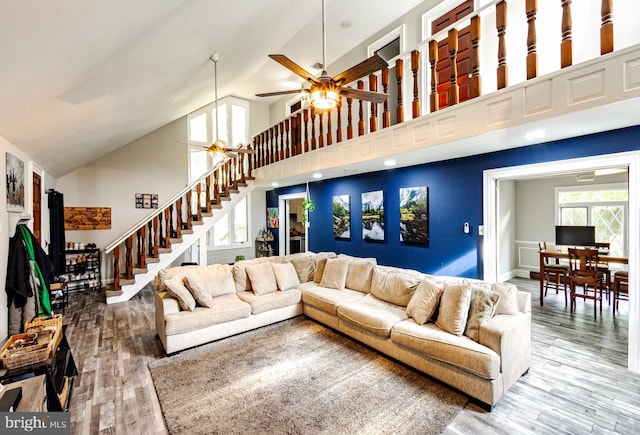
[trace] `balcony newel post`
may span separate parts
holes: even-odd
[[[347,138],[348,140],[353,138],[353,124],[352,107],[353,99],[349,97],[347,97]]]
[[[537,49],[536,21],[537,9],[537,0],[527,0],[526,5],[526,13],[528,25],[527,44],[527,55],[526,60],[527,76],[527,80],[537,77],[538,62]]]
[[[571,6],[572,0],[561,0],[562,10],[562,30],[561,53],[561,69],[572,65],[572,21]]]
[[[413,90],[412,113],[412,117],[413,119],[417,118],[421,116],[421,112],[419,94],[419,79],[420,53],[417,49],[411,52],[411,67],[413,75]]]
[[[497,88],[502,89],[506,87],[508,82],[508,68],[506,60],[506,42],[505,38],[507,23],[507,4],[504,0],[497,4],[496,5],[496,28],[498,32],[498,57],[497,80]]]
[[[389,102],[387,97],[383,104],[383,109],[382,120],[383,128],[387,128],[391,125],[391,121],[389,109]],[[388,94],[389,78],[389,67],[384,67],[381,71],[381,81],[382,85],[383,93]]]
[[[448,42],[450,65],[450,84],[448,94],[449,105],[451,106],[459,103],[459,89],[457,81],[457,68],[456,59],[458,51],[458,32],[455,28],[448,31]]]
[[[404,122],[403,90],[404,65],[404,61],[401,59],[396,59],[396,70],[397,96],[396,121],[398,124]]]
[[[430,86],[430,112],[435,112],[439,110],[439,102],[437,88],[438,83],[438,79],[436,69],[437,64],[438,60],[438,42],[435,40],[431,40],[429,43],[429,58],[431,75]]]
[[[600,35],[601,55],[609,53],[614,50],[614,27],[612,19],[613,0],[602,0],[601,7],[601,24]]]
[[[377,103],[373,102],[369,102],[370,106],[369,132],[372,133],[378,130],[378,126],[377,107]],[[374,73],[369,76],[369,90],[373,92],[377,92],[377,77]]]
[[[481,18],[477,15],[471,18],[471,71],[470,94],[470,98],[475,98],[481,95],[480,61],[479,48],[479,44],[481,36]]]
[[[363,101],[359,99],[359,107],[358,130],[358,136],[361,136],[365,134],[365,127],[364,114]],[[357,88],[363,90],[364,88],[364,81],[360,79],[357,83]]]

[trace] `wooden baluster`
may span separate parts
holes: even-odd
[[[187,211],[186,226],[186,230],[191,230],[192,228],[192,206],[191,208],[192,200],[192,192],[193,191],[189,190],[186,195]]]
[[[421,116],[421,112],[419,94],[419,77],[420,57],[420,53],[417,49],[411,52],[411,67],[413,75],[413,90],[412,113],[412,117],[413,119],[417,118]],[[457,39],[457,30],[456,32],[456,41]],[[457,45],[456,50],[457,52]]]
[[[202,220],[202,216],[201,197],[201,193],[202,187],[200,182],[196,186],[196,195],[197,193],[196,202],[197,206],[196,208],[197,212],[196,217],[196,221],[201,222]]]
[[[273,131],[273,142],[274,146],[273,153],[272,162],[278,162],[279,160],[279,149],[280,151],[279,142],[279,127],[277,124],[272,127]]]
[[[470,92],[470,98],[475,98],[481,95],[481,87],[480,64],[479,44],[481,36],[481,18],[477,15],[471,18],[471,30],[470,34],[471,38],[471,69]]]
[[[272,163],[272,151],[273,145],[272,141],[273,137],[273,130],[274,129],[270,128],[267,130],[266,139],[267,143],[266,154],[266,158],[265,162],[267,166],[268,165]]]
[[[295,140],[293,148],[294,155],[298,155],[302,153],[302,126],[301,122],[302,116],[301,112],[298,112],[293,119],[294,124],[292,124],[292,128],[292,132],[295,132]],[[295,124],[295,129],[293,126]]]
[[[352,106],[353,99],[349,97],[347,97],[347,140],[349,140],[353,138]]]
[[[253,147],[256,151],[253,155],[250,155],[249,159],[254,162],[254,163],[257,168],[258,162],[257,164],[258,156],[258,137],[260,136],[255,136],[252,141]]]
[[[148,254],[151,258],[155,258],[154,244],[153,225],[153,219],[152,219],[148,222],[147,226],[148,236]]]
[[[324,115],[325,111],[320,111],[317,113],[318,119],[319,130],[318,141],[318,148],[323,148],[324,146],[324,131],[323,127],[324,123],[323,124]]]
[[[303,131],[304,137],[304,151],[305,153],[309,152],[310,148],[309,146],[308,129],[309,113],[309,109],[303,109],[303,117],[304,127]]]
[[[246,184],[246,181],[247,173],[250,163],[250,154],[246,153],[241,153],[240,156],[241,163],[240,170],[240,181],[242,184]],[[247,150],[251,150],[251,145],[247,145]]]
[[[614,48],[614,28],[612,18],[612,0],[602,0],[601,5],[601,24],[600,35],[601,55],[603,55],[612,52]]]
[[[211,199],[212,201],[211,194],[211,175],[208,175],[205,179],[205,201],[206,213],[211,213]]]
[[[280,140],[279,159],[277,160],[284,160],[285,156],[285,148],[287,148],[288,139],[285,135],[284,124],[284,122],[280,122],[278,129],[280,136]]]
[[[332,145],[333,141],[332,132],[332,109],[328,109],[326,113],[327,113],[327,123],[326,142],[327,146],[328,146]]]
[[[292,153],[291,152],[290,128],[290,121],[291,120],[287,119],[284,122],[284,128],[285,132],[284,134],[286,142],[286,149],[285,156],[287,159],[291,157]]]
[[[383,111],[382,118],[383,128],[387,128],[391,125],[391,121],[389,109],[388,97],[383,104]],[[389,67],[384,67],[381,71],[381,80],[383,92],[388,95],[389,75]]]
[[[125,269],[126,279],[130,280],[133,279],[133,258],[132,253],[133,239],[133,235],[130,235],[125,241]]]
[[[450,66],[450,84],[448,92],[449,106],[459,103],[459,89],[457,81],[457,68],[456,59],[458,51],[458,31],[455,29],[450,29],[448,35],[448,42]]]
[[[182,199],[181,197],[176,200],[176,238],[181,240],[182,236]]]
[[[230,169],[232,177],[233,183],[232,182],[233,190],[238,191],[238,175],[239,159],[237,154],[236,157],[231,160],[230,163]]]
[[[266,145],[265,140],[265,132],[262,132],[260,136],[260,167],[262,167],[265,165],[266,157],[265,159],[266,154],[265,149]]]
[[[364,100],[359,100],[359,108],[358,131],[358,136],[361,136],[365,134],[364,108],[363,101]],[[364,81],[360,80],[357,83],[358,90],[359,89],[364,90]]]
[[[146,228],[144,225],[137,231],[138,243],[137,250],[137,254],[138,264],[140,268],[146,268],[146,254],[145,250],[146,244]]]
[[[229,183],[230,179],[229,178],[229,161],[226,161],[223,167],[224,184],[223,185],[224,193],[224,197],[226,198],[230,198]]]
[[[431,40],[429,43],[429,58],[431,75],[430,86],[430,112],[435,112],[439,110],[439,101],[437,88],[438,82],[438,77],[436,69],[437,64],[438,60],[438,42],[435,40]]]
[[[168,205],[169,215],[169,221],[168,225],[169,231],[169,236],[173,238],[175,234],[175,229],[173,221],[173,204]]]
[[[507,5],[506,1],[502,1],[496,5],[496,26],[498,33],[498,56],[497,79],[497,88],[502,89],[506,87],[508,83],[508,68],[506,60],[506,42],[505,38],[507,23]]]
[[[535,26],[537,11],[537,0],[526,0],[526,13],[528,26],[527,43],[527,56],[526,58],[527,80],[537,77],[538,64],[537,45],[536,24]]]
[[[164,247],[166,248],[170,248],[171,246],[171,216],[169,207],[164,210],[164,216],[165,240]]]
[[[114,291],[119,291],[120,289],[120,267],[119,263],[120,253],[120,245],[117,245],[113,252],[114,258],[113,268],[114,278]]]
[[[396,121],[397,124],[404,122],[403,90],[404,65],[404,61],[401,59],[396,59],[396,72],[397,94]]]
[[[572,0],[561,0],[562,6],[562,31],[561,54],[561,69],[572,65],[572,21],[571,6]]]
[[[315,109],[311,106],[310,112],[311,132],[311,150],[315,150],[316,148],[316,143],[315,122],[316,118],[315,113]]]
[[[252,173],[253,171],[253,163],[251,159],[249,159],[247,170],[247,177],[248,179],[252,179],[253,177]],[[253,150],[253,149],[250,144],[248,147],[249,150]],[[250,156],[252,155],[250,154],[249,154]]]
[[[220,206],[221,204],[221,194],[219,178],[220,176],[220,168],[218,168],[213,174],[214,188],[214,197],[216,205]]]
[[[336,142],[338,143],[342,142],[343,138],[342,119],[341,112],[342,114],[342,103],[343,97],[339,95],[338,99],[337,112],[337,123],[336,138]]]
[[[377,113],[378,109],[377,104],[378,103],[370,102],[370,107],[369,132],[371,133],[377,131],[378,127],[378,120]],[[377,92],[377,77],[374,73],[369,76],[369,90],[373,92]]]
[[[153,258],[159,258],[160,239],[159,220],[160,222],[159,216],[160,215],[156,215],[153,219]]]

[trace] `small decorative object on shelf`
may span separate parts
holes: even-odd
[[[74,242],[67,243],[66,258],[66,267],[64,276],[66,281],[66,286],[68,291],[88,290],[96,290],[101,288],[100,249],[94,244],[87,244]]]
[[[273,247],[274,239],[273,233],[265,228],[259,231],[258,236],[255,241],[255,254],[257,258],[262,257],[274,256],[274,251]]]

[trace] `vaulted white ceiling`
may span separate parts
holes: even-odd
[[[266,56],[270,53],[284,53],[306,69],[322,59],[321,0],[121,0],[97,1],[75,0],[0,0],[0,135],[28,154],[54,176],[60,176],[118,148],[212,101],[213,97],[213,66],[208,59],[214,53],[219,53],[218,74],[219,98],[229,94],[254,100],[254,93],[296,88],[302,82]],[[327,60],[329,64],[418,4],[421,0],[390,1],[386,0],[327,0]]]

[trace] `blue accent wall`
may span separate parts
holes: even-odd
[[[640,149],[640,125],[618,130],[497,152],[398,169],[393,169],[336,179],[316,181],[309,184],[311,198],[316,208],[309,216],[309,249],[314,252],[331,251],[362,257],[375,257],[379,264],[415,269],[426,273],[474,278],[482,278],[482,236],[478,236],[477,229],[483,218],[483,170],[615,153]],[[428,186],[429,227],[430,239],[428,246],[405,245],[400,242],[399,225],[399,188]],[[362,240],[361,218],[362,214],[361,193],[384,190],[385,226],[385,242],[372,242]],[[351,240],[334,240],[332,229],[332,197],[338,195],[350,195],[351,207]],[[304,191],[305,185],[267,191],[267,207],[278,207],[278,195]],[[464,222],[470,222],[471,232],[467,235],[463,231]]]

